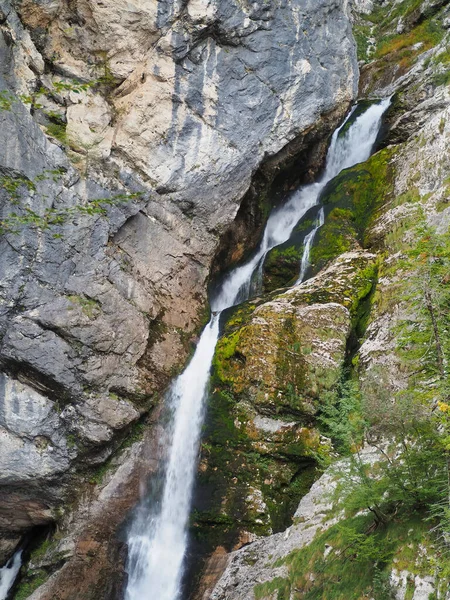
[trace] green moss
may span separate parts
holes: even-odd
[[[14,103],[17,99],[16,98],[13,94],[6,90],[1,90],[0,93],[0,110],[6,111],[10,111]]]
[[[39,587],[45,583],[49,576],[49,574],[44,570],[40,569],[27,576],[20,582],[15,591],[14,596],[14,600],[25,600],[30,597],[33,592]]]
[[[379,29],[384,31],[390,27],[394,26],[400,17],[406,18],[413,14],[416,10],[422,6],[424,0],[403,0],[392,7],[390,3],[384,6],[376,5],[375,9],[371,14],[366,17],[370,22],[378,26]]]
[[[437,73],[433,76],[433,81],[434,85],[439,86],[446,86],[450,84],[450,69]]]
[[[360,286],[356,294],[354,303],[352,309],[352,322],[353,332],[357,340],[361,340],[365,333],[370,320],[372,310],[377,287],[378,271],[379,267],[377,262],[364,269],[360,278]]]
[[[290,597],[290,592],[291,588],[289,580],[281,577],[277,577],[269,582],[262,584],[258,584],[254,589],[255,600],[261,600],[265,599],[269,597],[275,600],[289,600],[291,596]],[[274,592],[278,592],[276,596],[274,596]]]
[[[67,444],[68,448],[76,448],[77,446],[77,440],[76,436],[72,434],[68,434],[66,437]]]
[[[129,447],[135,443],[142,440],[146,429],[146,422],[139,421],[131,425],[129,431],[124,440],[120,445],[119,450],[122,450]]]
[[[101,484],[105,475],[112,470],[111,460],[107,460],[107,461],[103,463],[99,466],[94,469],[90,476],[89,481],[92,485],[97,485]]]
[[[54,544],[54,542],[50,537],[46,537],[43,541],[38,547],[33,550],[30,556],[30,560],[34,562],[35,562],[42,558],[47,552]]]
[[[275,357],[277,390],[276,397],[271,399],[279,404],[280,408],[283,406],[298,414],[303,412],[304,396],[304,389],[308,375],[304,357],[300,350],[298,336],[294,320],[288,317],[284,321],[279,336],[279,341],[276,345],[276,353]]]
[[[306,233],[309,231],[308,230],[312,229],[316,222],[315,220],[311,219],[304,219],[306,220],[301,220],[296,226],[294,229],[294,232],[299,233]]]
[[[81,307],[83,313],[91,319],[96,318],[101,311],[101,306],[99,301],[79,295],[71,295],[66,298],[73,304],[75,304]]]
[[[432,58],[432,62],[435,64],[450,65],[450,48],[447,47],[447,48],[440,52]]]
[[[369,58],[369,39],[371,36],[371,29],[370,24],[358,24],[353,27],[353,32],[354,36],[357,46],[357,55],[358,61],[367,61]]]
[[[314,272],[318,272],[329,262],[341,254],[350,250],[355,246],[355,240],[357,237],[357,233],[354,223],[352,210],[335,207],[329,212],[326,217],[325,223],[319,231],[315,242],[311,252],[311,262]]]
[[[311,254],[311,262],[315,273],[320,270],[328,262],[344,252],[359,244],[365,245],[367,242],[365,234],[377,215],[379,210],[391,196],[393,191],[392,181],[393,177],[393,169],[390,162],[395,150],[390,147],[375,154],[366,162],[346,170],[333,179],[324,191],[323,202],[325,206],[329,206],[324,225],[319,231],[315,239]]]
[[[20,175],[14,176],[0,176],[0,188],[4,190],[8,195],[13,204],[17,202],[24,188],[28,192],[32,191],[36,191],[36,186],[34,182],[25,177]]]
[[[46,127],[46,132],[52,137],[59,141],[64,145],[68,145],[68,141],[66,129],[66,124],[60,123],[49,123]]]
[[[437,212],[441,212],[446,209],[450,206],[450,198],[446,197],[444,197],[439,200],[435,207]]]
[[[404,600],[412,600],[414,595],[415,590],[415,586],[414,581],[412,581],[409,579],[408,578],[406,592],[404,598]]]
[[[215,373],[220,380],[225,383],[232,383],[238,378],[240,370],[240,356],[236,353],[236,349],[240,340],[242,334],[242,330],[237,330],[227,335],[225,335],[220,338],[217,344],[213,362],[213,366]]]
[[[303,246],[298,247],[289,243],[273,248],[267,255],[264,264],[263,287],[265,292],[269,292],[273,290],[288,286],[294,283],[299,274],[301,260],[303,255]]]
[[[253,312],[256,306],[262,302],[261,298],[260,300],[253,300],[231,308],[224,311],[226,322],[224,330],[225,335],[229,335],[230,333],[238,330],[239,328],[247,323],[250,316]]]
[[[213,371],[207,416],[203,432],[202,457],[198,476],[197,493],[200,500],[192,521],[192,533],[198,541],[212,549],[217,543],[232,548],[242,530],[254,532],[260,535],[282,530],[289,524],[300,499],[309,489],[316,476],[316,462],[318,454],[330,452],[330,448],[322,443],[318,432],[307,427],[287,429],[275,434],[260,431],[254,426],[255,407],[265,406],[264,412],[275,417],[278,412],[295,413],[297,422],[304,410],[305,369],[304,358],[312,349],[300,347],[295,320],[286,315],[274,327],[273,354],[269,356],[274,363],[269,380],[250,383],[245,369],[246,357],[254,343],[253,336],[257,334],[249,323],[254,307],[253,303],[234,312],[224,330],[224,335],[219,341],[213,363]],[[315,384],[307,383],[317,396],[320,386],[331,387],[339,375],[317,367],[311,375]],[[327,330],[318,326],[319,334],[326,337]],[[260,316],[264,319],[270,318],[263,311]],[[272,390],[272,377],[276,388]]]
[[[264,483],[264,481],[272,481],[271,476],[273,473],[270,463],[267,467],[266,477],[261,486],[264,498],[269,510],[271,526],[274,531],[281,531],[291,524],[292,516],[295,512],[301,499],[308,493],[311,487],[318,477],[318,470],[316,464],[307,465],[307,460],[305,465],[288,483],[279,485],[274,490],[273,483]],[[301,455],[298,458],[301,463]]]
[[[241,531],[248,531],[267,536],[272,530],[280,531],[290,524],[292,516],[302,496],[307,492],[315,477],[314,460],[305,435],[304,441],[293,433],[284,435],[273,444],[267,438],[263,444],[252,423],[254,412],[245,400],[245,390],[240,395],[213,374],[209,403],[204,427],[201,460],[197,484],[197,494],[201,501],[198,505],[194,503],[195,513],[191,520],[192,532],[196,539],[211,550],[219,544],[231,549],[236,542]],[[260,512],[258,496],[266,505],[265,513]]]
[[[412,187],[406,192],[396,197],[393,206],[401,205],[411,203],[416,203],[421,201],[421,197],[419,191],[416,187]],[[420,178],[420,173],[419,176]]]

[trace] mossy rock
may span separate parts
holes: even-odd
[[[387,148],[375,154],[366,162],[345,170],[330,182],[325,189],[322,196],[322,201],[326,209],[325,223],[316,236],[311,253],[311,262],[314,274],[318,272],[332,260],[344,252],[367,245],[366,233],[379,213],[380,209],[392,197],[394,169],[390,161],[397,150],[393,148]]]
[[[271,292],[267,297],[254,300],[227,312],[227,319],[214,356],[211,389],[202,440],[202,450],[195,495],[191,529],[196,547],[211,552],[219,544],[230,550],[250,535],[265,535],[288,526],[302,496],[308,491],[316,476],[318,456],[327,461],[332,450],[329,441],[322,437],[315,425],[315,416],[322,394],[335,388],[342,375],[350,333],[359,317],[360,307],[371,292],[377,272],[375,257],[367,252],[360,251],[342,255],[326,271],[305,283],[282,293]]]
[[[25,600],[30,597],[35,590],[46,582],[50,575],[44,569],[40,569],[32,572],[28,572],[23,576],[18,584],[15,588],[14,595],[15,600]]]
[[[345,357],[346,345],[352,327],[358,319],[360,302],[370,294],[376,277],[377,267],[374,255],[364,252],[353,252],[339,257],[332,266],[317,277],[282,294],[272,295],[269,301],[246,305],[236,312],[225,327],[223,335],[218,343],[213,361],[215,375],[222,388],[239,400],[246,400],[259,411],[267,415],[289,414],[308,420],[315,412],[315,403],[323,392],[332,388],[338,380]]]
[[[299,275],[301,262],[303,254],[303,245],[297,246],[288,241],[287,243],[274,248],[268,253],[264,262],[263,271],[263,289],[265,293],[284,287],[291,285],[295,282]]]
[[[194,501],[194,512],[192,516],[192,532],[197,544],[210,551],[220,544],[230,550],[247,534],[265,535],[282,530],[291,523],[291,519],[301,498],[309,489],[315,478],[317,453],[330,451],[317,431],[301,426],[294,422],[284,424],[271,419],[275,432],[267,429],[251,406],[234,398],[230,393],[220,389],[220,381],[213,379],[214,388],[209,403],[203,438],[201,457]]]
[[[345,354],[346,343],[350,330],[350,312],[339,304],[323,304],[311,306],[289,304],[283,297],[256,308],[250,324],[219,340],[214,361],[215,371],[222,384],[227,386],[242,399],[246,399],[259,410],[267,414],[285,413],[307,418],[315,413],[314,403],[323,389],[332,387],[338,379]]]
[[[304,244],[306,236],[315,228],[318,222],[318,213],[321,207],[317,205],[308,210],[299,221],[293,230],[289,239],[283,244],[278,245],[267,253],[263,266],[262,273],[262,293],[267,294],[275,290],[288,287],[294,284],[297,280],[300,273],[301,263],[304,251]]]

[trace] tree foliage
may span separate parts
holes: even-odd
[[[450,575],[449,559],[450,549],[450,390],[448,369],[450,352],[450,237],[437,233],[423,221],[416,228],[414,242],[405,251],[399,264],[404,282],[402,294],[399,298],[399,318],[394,330],[397,342],[396,355],[407,386],[394,391],[383,366],[374,367],[365,373],[363,392],[359,387],[357,380],[344,381],[336,392],[324,397],[320,418],[322,427],[340,453],[349,455],[348,466],[341,475],[336,495],[347,516],[341,527],[348,546],[347,553],[363,556],[382,566],[384,558],[377,531],[389,529],[393,524],[411,519],[426,519],[434,535],[437,560],[435,571],[439,581],[448,582]],[[353,530],[348,518],[362,513],[372,515],[371,523],[364,532]],[[375,463],[361,450],[363,441],[378,448],[378,457]],[[379,582],[374,582],[374,598],[376,583],[382,586],[382,568]]]

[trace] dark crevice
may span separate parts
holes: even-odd
[[[275,155],[265,159],[253,177],[250,187],[241,202],[236,218],[222,237],[212,263],[211,274],[212,279],[216,279],[230,268],[246,260],[256,247],[260,240],[271,209],[282,202],[291,191],[304,184],[313,182],[323,167],[330,138],[337,124],[349,107],[345,105],[322,116],[318,125],[309,128],[294,139]]]

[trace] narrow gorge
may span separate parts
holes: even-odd
[[[450,403],[448,399],[450,287],[450,3],[444,0],[159,0],[103,3],[96,0],[0,0],[0,382],[0,600],[388,600],[450,600]]]

